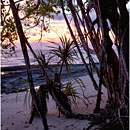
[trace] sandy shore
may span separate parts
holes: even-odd
[[[1,103],[2,101],[1,111],[3,112],[1,113],[2,119],[1,123],[2,125],[2,130],[38,130],[43,130],[43,128],[42,123],[40,118],[35,118],[32,124],[28,124],[28,123],[30,116],[30,110],[28,106],[28,104],[25,108],[24,102],[25,92],[19,92],[17,98],[16,98],[17,93],[11,94],[2,94]],[[66,119],[63,115],[60,117],[58,117],[58,111],[57,111],[55,103],[50,99],[48,102],[48,110],[47,119],[49,127],[49,130],[81,130],[88,125],[89,121],[85,120],[71,119]],[[95,106],[96,96],[95,96],[97,93],[93,87],[90,79],[89,76],[86,76],[81,78],[84,82],[86,86],[86,90],[85,93],[88,98],[89,96],[89,101],[87,109],[86,107],[79,99],[78,103],[78,107],[75,106],[74,105],[72,110],[75,112],[84,114],[88,113],[92,113]],[[106,89],[104,87],[102,91],[103,92],[102,99],[102,106],[103,108],[107,99]],[[98,83],[98,79],[96,75],[95,76],[95,77]]]

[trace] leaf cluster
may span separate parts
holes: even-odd
[[[37,0],[39,1],[33,0],[26,0],[24,4],[22,5],[20,11],[21,9],[21,12],[24,16],[23,20],[27,20],[28,21],[30,20],[33,25],[33,27],[38,25],[41,24],[43,25],[43,30],[45,30],[46,31],[49,25],[48,22],[49,24],[49,19],[54,19],[54,14],[59,14],[60,12],[60,10],[58,8],[58,1],[56,0],[43,0],[45,1]],[[30,26],[30,24],[26,24],[26,23],[25,21],[25,26]]]
[[[15,46],[14,44],[14,40],[15,42],[18,38],[17,32],[13,17],[11,16],[10,12],[10,8],[5,7],[6,2],[5,1],[1,1],[1,42],[2,52],[4,53],[3,49],[4,50],[5,49],[12,48],[10,47]]]
[[[89,103],[89,101],[86,96],[84,92],[86,87],[83,81],[79,78],[76,78],[72,80],[68,82],[66,82],[68,83],[64,85],[62,89],[63,89],[64,94],[67,95],[67,98],[68,96],[72,104],[77,105],[77,100],[79,99],[87,106],[88,106],[88,102],[87,104],[86,99]]]
[[[70,39],[69,39],[64,35],[60,37],[59,38],[61,43],[59,45],[59,43],[48,41],[51,43],[55,45],[55,47],[49,46],[50,49],[51,47],[50,53],[52,56],[52,58],[58,57],[59,58],[59,62],[58,60],[57,64],[65,64],[67,72],[68,71],[70,70],[69,64],[73,64],[76,62],[74,61],[78,59],[78,57],[77,52],[75,48],[74,42]]]

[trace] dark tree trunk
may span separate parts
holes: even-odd
[[[115,59],[115,57],[111,58],[111,53],[109,53],[110,49],[108,48],[107,55],[108,53],[108,57],[110,60],[109,65],[112,64],[113,64],[113,74],[115,78],[114,79],[116,82],[117,83],[113,85],[114,91],[114,92],[119,94],[120,95],[120,99],[118,96],[118,101],[121,101],[121,107],[123,107],[126,111],[128,115],[128,104],[129,98],[128,94],[129,88],[128,86],[129,82],[129,72],[128,68],[129,64],[129,33],[128,29],[129,23],[129,17],[128,12],[126,8],[126,1],[118,0],[107,0],[109,4],[106,4],[106,1],[100,0],[100,4],[102,16],[104,27],[105,30],[106,28],[105,23],[107,19],[109,19],[111,23],[113,31],[114,32],[116,37],[117,37],[119,49],[118,48],[119,54],[119,62],[117,65],[114,63]],[[109,37],[106,39],[108,39],[107,43],[109,44],[106,46],[109,47],[110,43]],[[120,13],[120,15],[117,11],[117,7],[119,9]],[[108,33],[107,31],[106,33]],[[108,37],[108,34],[107,35]]]
[[[95,69],[98,75],[99,79],[99,85],[96,85],[98,89],[97,102],[95,109],[95,111],[99,111],[100,109],[101,93],[101,86],[104,85],[107,89],[108,94],[108,98],[110,105],[111,103],[116,106],[116,110],[121,110],[121,114],[128,116],[129,93],[128,95],[129,89],[128,85],[129,83],[129,72],[128,68],[129,64],[129,44],[128,17],[128,12],[126,8],[126,1],[118,0],[90,0],[88,5],[86,6],[83,2],[82,0],[77,0],[76,2],[80,10],[81,15],[79,15],[74,6],[74,2],[72,0],[68,0],[67,3],[70,10],[72,14],[73,20],[82,45],[87,53],[89,57],[90,63]],[[87,37],[90,41],[91,45],[92,45],[97,57],[98,57],[100,64],[100,74],[99,71],[94,66],[93,61],[90,54],[89,53]],[[68,27],[71,35],[76,44],[78,43],[77,42],[69,23],[64,10],[63,0],[61,0],[61,5],[64,17]],[[87,67],[86,62],[78,45],[76,45],[77,49],[78,49],[83,62],[93,83],[94,86],[95,84],[95,79],[93,79],[93,75],[89,69]],[[95,12],[96,14],[96,18],[95,20],[91,19],[90,14],[92,8]],[[115,44],[117,48],[118,52],[118,54],[116,54],[114,49],[113,48],[113,44]],[[110,31],[112,31],[115,37],[114,41],[114,43],[112,38],[110,35]],[[119,117],[119,119],[121,115],[116,113]],[[93,27],[96,25],[97,23],[97,27]],[[82,25],[83,29],[80,29]]]
[[[64,9],[63,0],[59,0],[61,1],[61,6],[63,14],[64,17],[67,25],[69,29],[71,36],[74,41],[75,44],[77,48],[83,63],[84,63],[86,69],[91,79],[95,89],[98,90],[98,86],[94,78],[92,73],[89,69],[87,64],[84,58],[79,46],[74,35],[68,20],[65,13]],[[73,4],[68,4],[71,10],[73,10],[72,7],[73,9],[72,5]],[[76,19],[75,14],[73,17]]]
[[[38,100],[37,100],[39,105],[40,103],[41,105],[42,111],[46,114],[48,110],[47,107],[47,102],[46,101],[48,97],[48,90],[49,86],[45,85],[41,85],[37,91],[36,90],[36,95]],[[36,108],[34,104],[34,100],[32,100],[32,102],[31,106],[32,104],[31,109],[31,116],[29,122],[31,124],[35,116],[40,116],[39,113]]]
[[[21,45],[24,57],[26,66],[27,68],[28,81],[29,81],[30,90],[32,97],[32,98],[34,101],[35,107],[39,113],[39,114],[41,117],[43,122],[44,128],[46,130],[48,130],[47,119],[46,121],[45,113],[42,111],[41,104],[38,104],[38,101],[34,87],[33,82],[31,71],[29,59],[26,45],[26,40],[25,36],[23,32],[22,26],[18,15],[18,10],[15,6],[15,4],[13,0],[10,0],[10,5],[14,18],[14,19],[18,33],[20,40]]]

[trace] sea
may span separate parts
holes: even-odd
[[[26,68],[23,56],[21,49],[17,49],[13,55],[12,56],[8,55],[5,56],[7,57],[1,56],[1,93],[9,94],[10,93],[15,93],[23,91],[26,91],[29,87],[28,83],[27,78]],[[66,71],[66,68],[64,64],[63,69],[61,77],[61,81],[64,82],[72,80],[76,78],[88,75],[88,74],[80,58],[76,60],[74,64],[70,64],[70,72]],[[45,78],[44,78],[40,69],[35,58],[33,56],[29,50],[28,51],[28,52],[30,60],[31,68],[33,79],[34,85],[35,87],[45,83]],[[60,65],[56,66],[56,63],[59,59],[55,57],[49,64],[49,67],[54,71],[58,71],[60,67]],[[54,76],[54,74],[46,68],[46,71],[49,77],[53,80]],[[46,59],[48,58],[49,52],[48,50],[42,50],[42,52],[46,55]],[[33,50],[37,53],[35,54],[38,54],[38,50]],[[98,68],[99,66],[98,61],[96,64]],[[88,60],[86,57],[86,61],[88,62]],[[94,73],[95,73],[94,69],[93,72]],[[95,58],[96,60],[96,57]],[[89,67],[89,64],[88,65]]]

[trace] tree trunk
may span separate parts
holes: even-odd
[[[10,1],[10,5],[13,15],[16,26],[20,40],[21,45],[25,61],[25,62],[27,69],[28,80],[29,82],[30,90],[32,97],[32,98],[34,101],[35,106],[37,110],[38,111],[40,116],[41,116],[43,122],[44,128],[46,130],[48,130],[47,120],[46,119],[45,114],[42,110],[41,108],[41,104],[38,104],[38,102],[36,94],[34,87],[33,82],[31,71],[29,59],[27,51],[27,48],[25,42],[26,44],[26,39],[24,34],[23,31],[22,27],[18,14],[18,10],[15,6],[15,4],[13,0],[8,0]]]
[[[129,49],[128,51],[129,46],[128,41],[128,12],[126,8],[126,1],[118,0],[93,0],[89,1],[89,4],[86,9],[85,5],[82,0],[78,0],[76,1],[80,9],[81,15],[79,15],[75,8],[73,3],[72,0],[68,0],[67,2],[70,10],[71,11],[74,23],[81,42],[85,50],[86,50],[90,60],[90,64],[94,62],[91,60],[91,56],[89,53],[87,39],[88,37],[98,58],[100,63],[100,75],[98,71],[97,72],[97,73],[99,77],[99,90],[97,98],[97,103],[96,108],[98,109],[100,108],[101,92],[101,85],[103,84],[106,86],[108,94],[108,99],[113,102],[114,100],[115,106],[119,106],[119,104],[123,107],[124,105],[126,113],[128,113],[128,90],[129,90],[128,86],[129,78],[128,65],[129,65],[128,61],[129,57],[128,55]],[[65,13],[63,4],[63,0],[61,0],[61,5],[63,14],[65,19],[71,35],[76,44],[77,44],[76,39],[71,28]],[[79,51],[82,60],[90,76],[93,83],[94,85],[94,82],[91,71],[87,68],[86,62],[84,58],[82,57],[82,53],[79,48],[78,45],[76,45]],[[91,9],[95,10],[96,15],[96,19],[93,21],[89,15],[90,15]],[[112,30],[115,36],[115,42],[113,42],[111,37],[110,36],[110,29]],[[113,50],[113,45],[114,43],[117,47],[119,54],[119,56],[117,56],[114,49]],[[82,26],[84,30],[84,34],[81,29],[81,25]],[[94,28],[95,24],[97,24],[97,28]],[[110,22],[108,25],[108,21]],[[102,58],[104,59],[102,62]]]
[[[118,100],[118,101],[122,103],[120,105],[126,112],[128,116],[128,106],[129,102],[128,98],[129,98],[128,94],[129,88],[128,86],[129,82],[129,72],[128,68],[129,64],[129,33],[128,29],[129,23],[129,17],[128,12],[126,8],[126,1],[118,0],[107,0],[109,4],[107,6],[106,1],[100,0],[100,4],[102,16],[103,21],[105,24],[106,19],[108,18],[110,21],[112,25],[113,32],[114,32],[116,37],[117,37],[119,48],[119,58],[118,62],[119,62],[116,66],[116,61],[114,56],[112,59],[111,55],[112,56],[108,51],[110,51],[109,46],[110,45],[107,45],[108,49],[107,51],[108,55],[109,59],[109,66],[113,61],[113,68],[112,68],[114,79],[116,82],[113,86],[115,94],[117,93],[119,96],[115,95],[117,96],[116,101]],[[120,13],[117,12],[117,8],[119,8]],[[109,38],[107,38],[108,40],[108,44],[110,44],[110,42]],[[106,29],[106,25],[104,24],[104,29]],[[106,5],[107,7],[103,6]],[[106,30],[105,32],[107,33]],[[114,62],[115,61],[115,64]]]
[[[40,86],[36,92],[36,95],[38,100],[37,100],[39,105],[40,104],[41,104],[42,112],[43,110],[46,115],[48,109],[47,108],[47,102],[46,101],[48,97],[48,91],[49,85],[48,87],[45,83],[45,85],[40,85]],[[32,122],[35,116],[40,116],[39,113],[36,108],[34,102],[34,100],[32,100],[31,109],[31,116],[29,122],[31,125],[32,123]]]
[[[63,93],[65,92],[62,92],[59,88],[59,86],[53,85],[52,86],[52,87],[49,92],[50,92],[51,95],[55,101],[57,106],[58,106],[58,108],[59,112],[60,112],[67,117],[70,117],[72,115],[71,104],[70,106],[69,101],[68,97]]]
[[[91,79],[95,89],[98,90],[98,86],[94,78],[92,73],[91,73],[85,60],[80,49],[75,37],[69,23],[64,10],[63,0],[59,0],[61,1],[61,4],[63,15],[65,19],[67,25],[69,29],[72,39],[73,39],[76,46],[78,50],[81,57],[82,61],[83,62],[88,73]]]

